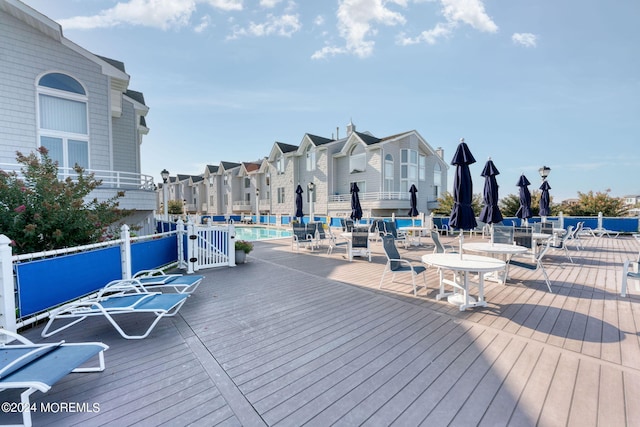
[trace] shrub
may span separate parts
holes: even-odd
[[[118,233],[118,223],[131,212],[118,209],[117,198],[124,196],[122,192],[107,201],[100,202],[96,199],[87,199],[88,195],[102,183],[91,174],[85,174],[81,167],[75,167],[73,179],[69,176],[62,182],[58,177],[58,164],[48,156],[46,148],[40,147],[37,152],[26,156],[17,151],[17,162],[22,165],[21,173],[0,171],[0,232],[11,239],[15,253],[21,254],[82,245],[98,242]]]
[[[243,240],[239,240],[235,242],[235,249],[244,251],[247,254],[253,250],[253,245],[251,242]]]

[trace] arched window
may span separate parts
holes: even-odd
[[[309,145],[306,151],[306,170],[308,171],[312,171],[316,169],[316,151],[314,146],[313,145]]]
[[[394,167],[393,158],[390,154],[386,154],[384,164],[384,192],[392,192],[394,189]]]
[[[349,161],[349,169],[350,173],[364,172],[366,168],[366,153],[364,148],[361,144],[357,144],[350,150]]]
[[[60,168],[72,168],[76,165],[89,169],[89,140],[87,102],[87,96],[84,87],[75,79],[67,75],[59,73],[50,73],[42,76],[38,81],[37,87],[38,99],[39,135],[40,145],[48,149],[49,155],[53,160],[57,161]]]

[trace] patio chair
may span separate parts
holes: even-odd
[[[398,231],[396,225],[394,221],[383,221],[385,234],[389,234],[393,236],[395,241],[402,241],[405,248],[405,250],[408,246],[408,237],[406,233]]]
[[[623,266],[622,282],[621,289],[621,296],[625,298],[627,293],[628,279],[635,280],[635,289],[640,291],[640,252],[635,260],[631,259],[625,260]]]
[[[550,281],[543,264],[542,261],[543,258],[549,249],[552,242],[548,241],[543,247],[535,256],[533,262],[527,262],[522,260],[516,259],[513,256],[509,261],[509,271],[511,271],[511,267],[516,267],[525,269],[533,271],[541,270],[543,274],[545,282],[547,286],[550,293],[553,293],[550,285]]]
[[[354,225],[354,221],[351,219],[345,218],[341,218],[340,220],[343,232],[351,232],[353,229]]]
[[[550,248],[556,249],[560,249],[564,250],[565,254],[571,263],[574,263],[568,251],[567,247],[567,243],[571,237],[573,230],[573,226],[569,226],[566,231],[566,232],[557,242],[554,238],[550,239]]]
[[[0,390],[6,390],[11,389],[24,390],[20,395],[20,404],[23,426],[32,426],[30,396],[37,391],[44,393],[48,392],[53,385],[70,373],[91,372],[100,372],[105,370],[104,353],[109,347],[102,343],[97,342],[77,343],[66,343],[62,341],[57,343],[35,344],[22,336],[4,329],[0,329],[0,343],[5,343],[0,345]],[[81,366],[98,356],[97,366]],[[13,341],[19,341],[15,344],[8,344]]]
[[[314,236],[309,232],[304,224],[298,223],[294,223],[292,230],[292,251],[295,244],[299,253],[300,246],[303,245],[308,248],[309,246],[313,247],[313,242]]]
[[[193,275],[167,274],[163,271],[159,269],[139,270],[133,277],[133,279],[137,279],[144,287],[148,291],[158,290],[162,291],[166,289],[173,292],[179,293],[190,294],[195,291],[204,278],[202,275]]]
[[[348,246],[348,255],[349,261],[352,261],[354,256],[364,256],[368,257],[368,261],[371,262],[371,251],[369,245],[369,232],[367,228],[354,228],[351,233],[351,238],[350,243]]]
[[[572,232],[567,231],[566,235],[567,234],[571,234],[571,235],[568,241],[572,242],[575,246],[578,251],[585,248],[580,237],[588,234],[595,237],[594,231],[589,228],[585,232],[584,221],[579,221],[576,225]]]
[[[129,281],[118,281],[110,283],[99,291],[96,297],[68,303],[52,311],[48,322],[40,335],[46,338],[81,322],[89,317],[104,316],[120,334],[124,339],[142,339],[147,337],[161,318],[175,316],[190,294],[174,293],[144,292],[134,278]],[[136,335],[128,334],[114,318],[119,314],[151,314],[155,316],[154,320],[142,334]],[[50,329],[56,321],[74,319],[50,331]]]
[[[417,296],[416,276],[422,274],[424,285],[426,290],[426,280],[425,275],[426,267],[419,265],[413,265],[409,260],[402,259],[395,245],[395,241],[391,235],[386,235],[382,237],[383,247],[387,260],[381,279],[379,286],[381,290],[386,272],[392,272],[392,284],[397,273],[411,273],[414,296]]]
[[[330,226],[327,231],[328,231],[328,239],[329,241],[327,253],[328,255],[332,254],[333,250],[340,247],[344,247],[346,252],[348,253],[348,248],[349,242],[347,239],[343,239],[339,240],[337,236],[333,232]]]
[[[439,233],[435,230],[431,230],[430,233],[431,238],[434,244],[434,248],[433,253],[454,253],[457,251],[453,247],[449,245],[445,245],[441,242]]]
[[[514,227],[510,226],[498,225],[493,225],[491,233],[491,242],[495,243],[514,244]]]
[[[309,233],[313,236],[316,248],[319,248],[321,242],[325,242],[327,239],[323,223],[318,222],[308,224],[308,229]]]

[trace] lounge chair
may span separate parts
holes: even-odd
[[[44,393],[48,392],[54,384],[71,372],[99,372],[105,370],[104,351],[109,348],[105,344],[96,342],[78,343],[67,343],[63,342],[44,344],[35,344],[29,340],[15,333],[0,328],[0,385],[0,390],[15,389],[24,390],[21,394],[20,406],[24,426],[32,426],[30,395],[37,391]],[[98,366],[80,366],[98,355]],[[19,342],[15,344],[1,344],[5,342],[10,342],[15,340]]]
[[[402,241],[405,248],[405,250],[408,246],[408,237],[406,233],[398,231],[395,222],[391,221],[384,221],[385,234],[389,234],[393,236],[395,241]]]
[[[573,233],[573,226],[569,226],[566,231],[566,232],[562,237],[558,239],[553,239],[555,238],[550,239],[550,248],[563,250],[565,254],[571,263],[574,263],[568,251],[567,244],[571,238]]]
[[[401,258],[395,244],[394,236],[386,235],[382,237],[383,248],[387,258],[387,262],[380,281],[379,288],[381,290],[385,275],[388,271],[392,273],[392,282],[393,282],[397,273],[411,273],[414,296],[417,296],[416,275],[422,274],[424,285],[426,290],[426,280],[425,275],[426,267],[422,265],[414,265],[409,261]]]
[[[157,292],[145,292],[135,280],[129,281],[119,281],[113,282],[100,290],[95,298],[72,302],[55,309],[51,314],[48,322],[41,333],[42,337],[49,337],[92,316],[104,316],[120,334],[124,339],[142,339],[148,336],[161,318],[174,316],[179,310],[190,295],[183,293],[170,293],[164,294]],[[119,314],[130,314],[133,313],[154,314],[155,318],[143,334],[133,335],[126,333],[114,318]],[[51,331],[48,331],[57,320],[72,319],[73,320]]]
[[[142,270],[136,273],[133,277],[133,279],[137,279],[144,287],[148,291],[158,290],[162,291],[166,289],[178,293],[190,294],[195,291],[204,278],[202,275],[193,275],[167,274],[158,269],[152,269],[150,270]]]
[[[498,225],[494,225],[491,229],[491,242],[495,243],[514,244],[514,227],[510,226]]]

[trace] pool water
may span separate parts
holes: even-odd
[[[292,233],[288,230],[268,227],[249,227],[235,226],[236,240],[243,240],[252,241],[272,239],[291,237]]]

